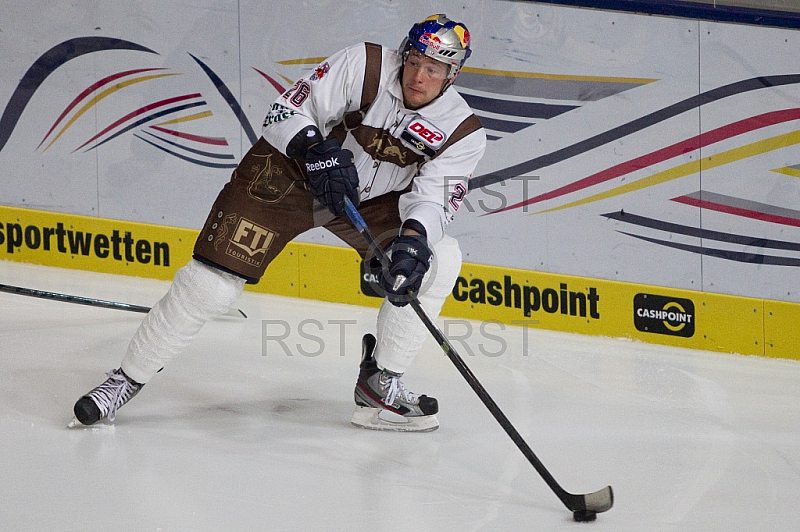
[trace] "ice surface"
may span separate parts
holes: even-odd
[[[0,294],[0,447],[3,451],[0,518],[4,530],[296,530],[525,531],[794,531],[800,483],[800,368],[799,362],[692,351],[621,340],[490,325],[482,334],[477,321],[438,320],[457,340],[455,346],[480,381],[562,486],[573,493],[587,493],[612,484],[616,505],[592,524],[576,523],[433,342],[429,341],[404,379],[412,390],[439,398],[441,429],[424,435],[363,431],[350,425],[362,333],[374,330],[375,309],[245,293],[237,303],[249,319],[223,318],[207,324],[196,343],[119,412],[114,430],[67,429],[75,399],[104,380],[106,371],[119,365],[124,349],[143,315],[4,294]],[[1,277],[4,284],[150,306],[166,291],[168,283],[4,262]]]

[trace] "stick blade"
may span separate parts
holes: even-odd
[[[223,316],[239,318],[245,318],[249,317],[240,309],[236,308],[231,308],[223,314]]]
[[[590,512],[599,513],[607,511],[612,508],[614,500],[612,486],[608,486],[595,492],[584,495],[583,497],[585,509]]]

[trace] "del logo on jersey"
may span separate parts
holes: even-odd
[[[417,117],[409,123],[401,135],[401,139],[407,142],[417,151],[429,157],[433,157],[438,149],[440,148],[446,139],[446,135],[437,127],[424,119]]]

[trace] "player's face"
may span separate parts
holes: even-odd
[[[404,67],[401,83],[405,106],[410,109],[417,109],[426,105],[439,95],[448,72],[448,65],[423,55],[415,50],[411,50]]]

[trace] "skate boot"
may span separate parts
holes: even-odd
[[[362,346],[362,358],[359,375],[354,394],[356,408],[351,420],[351,424],[364,428],[379,430],[413,432],[427,432],[437,429],[439,425],[435,415],[438,411],[437,399],[423,395],[418,395],[406,390],[400,379],[402,375],[379,369],[373,355],[377,341],[373,335],[368,334],[363,337]]]
[[[115,420],[116,411],[138,393],[144,385],[131,380],[121,369],[116,369],[107,373],[108,379],[103,383],[79,399],[74,406],[75,419],[68,426],[73,427],[82,425],[87,426],[92,425],[105,418],[112,422]]]

